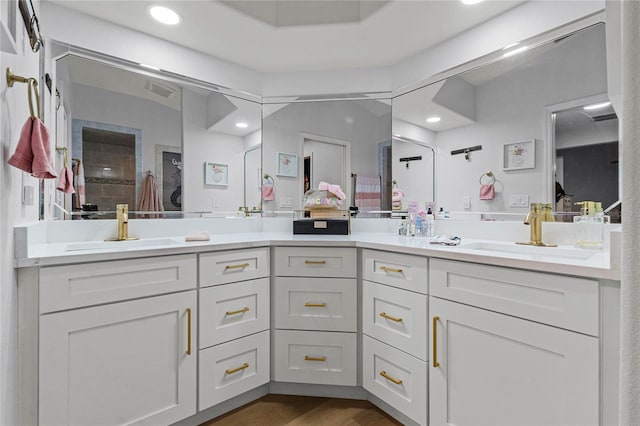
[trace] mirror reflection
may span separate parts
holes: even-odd
[[[503,51],[501,59],[393,98],[393,135],[423,141],[437,148],[436,206],[453,211],[524,213],[531,202],[552,202],[555,179],[554,170],[553,130],[545,127],[548,107],[603,94],[607,89],[604,24],[599,24],[535,47],[524,44]],[[606,192],[575,194],[606,203],[610,198],[617,199],[617,177],[615,186],[607,187]],[[481,195],[482,179],[490,171],[495,179],[493,196],[489,198]],[[584,180],[584,175],[576,174],[565,165],[563,182]],[[616,152],[608,151],[607,158],[617,158]],[[556,122],[563,126],[564,119],[559,113]],[[589,169],[582,156],[577,162]],[[616,145],[617,137],[608,139]],[[560,136],[558,148],[564,143]],[[618,173],[610,169],[611,177]],[[618,127],[612,122],[609,127]]]
[[[302,101],[286,103],[263,104],[263,166],[266,177],[263,204],[266,215],[286,214],[302,208],[305,190],[318,188],[320,181],[340,186],[347,197],[341,208],[358,207],[359,216],[381,216],[380,210],[390,210],[391,174],[383,173],[384,167],[381,161],[383,148],[391,144],[391,106],[389,100],[360,99],[356,100]]]
[[[186,212],[222,216],[236,213],[240,206],[260,207],[260,171],[261,155],[260,104],[175,80],[163,79],[157,75],[128,67],[115,65],[68,53],[56,62],[56,86],[60,95],[60,104],[56,112],[56,146],[66,154],[57,156],[58,166],[63,168],[65,160],[73,172],[74,193],[56,191],[56,203],[65,214],[58,217],[81,219],[113,218],[116,204],[127,203],[132,217],[183,217]]]

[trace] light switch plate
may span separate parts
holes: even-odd
[[[290,197],[280,197],[279,202],[279,207],[282,208],[292,208],[292,198]]]
[[[465,209],[470,209],[471,207],[471,200],[469,195],[465,195],[463,200],[464,208]]]
[[[34,187],[29,185],[23,187],[23,196],[22,201],[24,205],[26,205],[30,206],[34,204]]]

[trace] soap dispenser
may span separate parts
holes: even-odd
[[[574,217],[574,222],[577,226],[576,235],[576,247],[590,249],[602,249],[604,244],[604,225],[609,222],[609,217],[603,214],[601,202],[587,201],[574,203],[581,206],[581,215]]]

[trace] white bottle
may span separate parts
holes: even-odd
[[[435,219],[430,208],[429,208],[427,212],[426,219],[424,227],[426,233],[424,234],[428,237],[433,237],[435,234]]]
[[[442,207],[440,207],[440,209],[436,214],[436,218],[440,220],[441,219],[445,219],[445,213]]]

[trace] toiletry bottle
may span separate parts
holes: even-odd
[[[601,202],[584,201],[575,203],[581,206],[581,215],[574,217],[574,223],[577,227],[576,234],[576,247],[590,249],[602,249],[604,244],[604,225],[608,220],[608,216],[603,215]]]
[[[425,231],[426,231],[425,235],[428,237],[433,237],[435,234],[435,219],[431,209],[430,208],[427,210]]]
[[[423,220],[421,216],[417,214],[416,219],[415,232],[415,236],[422,236],[423,234]]]
[[[436,219],[444,219],[445,217],[445,213],[442,206],[436,214]]]

